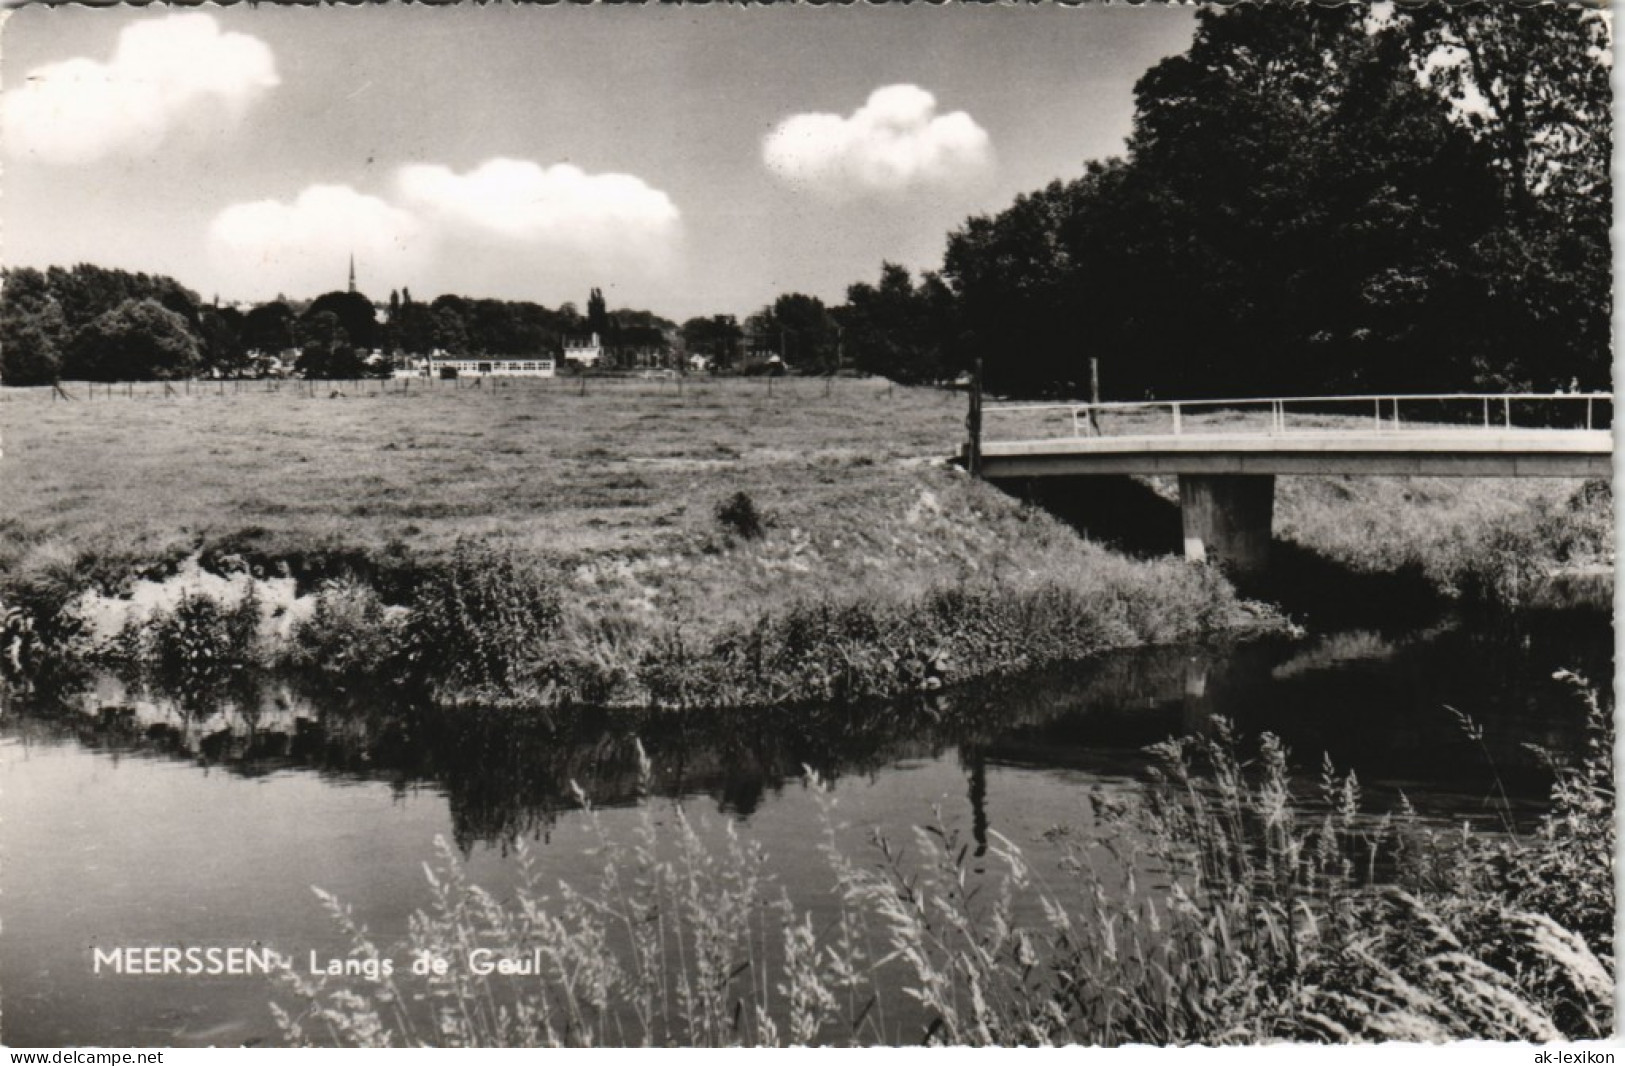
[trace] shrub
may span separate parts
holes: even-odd
[[[431,569],[417,591],[405,631],[408,658],[412,672],[450,700],[517,697],[539,682],[549,661],[548,644],[562,628],[563,614],[559,577],[537,559],[462,539],[446,562]]]
[[[178,685],[216,680],[226,672],[256,663],[260,602],[252,588],[236,603],[226,604],[201,593],[187,592],[170,610],[156,612],[145,622],[140,646],[146,665],[163,681]]]
[[[728,533],[747,540],[760,538],[765,531],[766,520],[749,494],[742,490],[717,505],[715,513],[718,521]]]
[[[397,614],[389,611],[379,594],[368,584],[352,578],[339,578],[326,581],[317,592],[315,607],[310,617],[297,625],[292,634],[294,663],[340,677],[389,677],[395,674],[404,639],[404,625]]]
[[[89,645],[83,620],[71,610],[72,595],[67,587],[51,582],[15,583],[0,601],[0,678],[22,680],[63,665],[87,653]]]

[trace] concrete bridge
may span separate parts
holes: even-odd
[[[972,423],[983,432],[966,447],[966,457],[988,481],[1015,483],[1030,479],[1103,475],[1177,475],[1185,550],[1191,560],[1217,559],[1242,576],[1262,571],[1267,564],[1272,522],[1274,478],[1278,475],[1346,475],[1612,478],[1612,395],[1607,393],[1569,394],[1441,394],[1122,403],[988,404],[973,412]]]

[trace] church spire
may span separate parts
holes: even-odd
[[[356,285],[355,262],[353,252],[350,256],[349,265],[348,290],[351,294],[357,292]]]

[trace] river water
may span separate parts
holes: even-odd
[[[1307,774],[1318,772],[1321,753],[1358,772],[1372,810],[1389,809],[1402,791],[1425,817],[1494,826],[1538,817],[1551,778],[1528,744],[1562,753],[1578,749],[1584,707],[1553,671],[1578,670],[1601,689],[1612,686],[1611,618],[1602,610],[1543,611],[1494,625],[1446,619],[1421,628],[1347,630],[1300,640],[1123,652],[1069,669],[885,708],[711,713],[564,712],[521,717],[489,710],[439,714],[334,693],[317,697],[288,681],[249,678],[215,703],[192,707],[102,676],[52,699],[0,695],[0,871],[0,988],[4,988],[3,1041],[14,1046],[278,1043],[268,1002],[287,997],[263,977],[136,976],[92,972],[95,950],[131,946],[269,946],[296,959],[344,954],[344,940],[310,889],[316,885],[340,897],[382,942],[404,940],[410,913],[430,902],[422,867],[441,836],[464,856],[470,879],[502,895],[514,883],[514,842],[524,839],[546,882],[591,883],[600,862],[570,783],[589,794],[611,834],[630,833],[638,784],[636,737],[652,760],[655,817],[667,824],[677,804],[714,834],[728,821],[767,850],[772,871],[801,907],[828,903],[828,866],[818,847],[829,814],[803,776],[809,768],[831,785],[837,840],[860,862],[875,831],[906,845],[914,826],[937,819],[976,846],[999,834],[1020,846],[1039,878],[1061,883],[1061,842],[1101,836],[1087,797],[1139,789],[1147,744],[1231,718],[1242,734],[1279,733]],[[1468,738],[1453,707],[1482,728],[1483,744]]]

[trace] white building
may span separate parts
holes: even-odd
[[[574,338],[566,339],[564,345],[564,360],[576,362],[584,367],[595,367],[603,356],[603,347],[598,334],[594,332],[590,338]]]
[[[463,377],[554,377],[556,368],[555,362],[551,357],[539,356],[512,357],[461,356],[434,354],[421,363],[427,376],[444,378]]]

